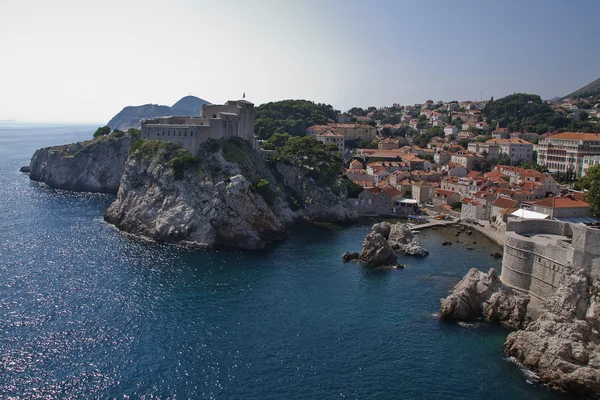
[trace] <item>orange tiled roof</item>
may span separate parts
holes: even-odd
[[[549,139],[566,139],[575,140],[596,141],[600,141],[600,134],[596,133],[589,133],[569,132],[565,132],[552,135],[547,138]]]
[[[556,208],[562,208],[585,207],[589,207],[589,203],[586,202],[573,196],[554,196],[530,203],[537,205],[545,207]]]
[[[498,197],[492,204],[493,206],[503,208],[503,209],[513,207],[517,204],[517,201],[509,198],[503,197]]]

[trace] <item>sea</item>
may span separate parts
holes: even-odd
[[[367,220],[349,227],[299,224],[288,238],[263,251],[194,250],[140,240],[124,235],[103,221],[103,213],[115,197],[103,194],[75,193],[51,188],[31,180],[19,170],[38,148],[90,139],[97,126],[0,123],[0,399],[523,399],[567,399],[528,379],[528,374],[502,355],[507,329],[481,322],[465,324],[443,323],[436,318],[442,299],[471,267],[501,269],[501,261],[489,256],[499,248],[478,233],[468,237],[469,244],[440,245],[445,240],[455,240],[452,229],[423,231],[419,238],[431,254],[425,258],[400,257],[405,269],[369,270],[356,263],[342,263],[343,251],[359,251],[372,222]]]

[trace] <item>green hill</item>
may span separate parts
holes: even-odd
[[[255,108],[255,134],[261,139],[269,139],[275,132],[284,133],[288,133],[292,136],[304,136],[306,129],[310,126],[316,124],[334,121],[339,111],[333,109],[332,105],[311,102],[306,100],[285,100],[273,102],[265,103]]]
[[[570,98],[575,99],[585,97],[596,96],[600,96],[600,78],[592,82],[579,89],[568,95],[564,98]]]

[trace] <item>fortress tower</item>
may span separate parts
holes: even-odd
[[[141,121],[141,138],[147,140],[162,140],[178,142],[195,156],[201,144],[210,139],[217,139],[239,137],[250,142],[256,150],[257,143],[254,137],[254,104],[245,100],[236,101],[228,101],[223,105],[206,104],[202,106],[200,116],[180,116],[160,117]]]
[[[582,224],[572,224],[555,220],[531,220],[508,221],[505,240],[501,279],[504,284],[531,298],[528,308],[529,312],[535,315],[539,312],[540,305],[557,290],[563,275],[576,268],[583,269],[594,279],[600,278],[600,230],[588,227]]]

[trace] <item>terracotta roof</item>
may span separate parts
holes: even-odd
[[[424,181],[416,181],[412,183],[413,185],[420,186],[431,186],[428,182]]]
[[[589,133],[569,132],[562,132],[564,133],[559,133],[548,137],[548,139],[564,139],[577,140],[596,141],[600,141],[600,134],[596,133]]]
[[[402,193],[398,190],[394,188],[389,188],[384,190],[390,197],[394,197],[402,195]]]
[[[573,196],[554,196],[530,203],[540,206],[552,208],[562,208],[585,207],[589,207],[588,203]]]
[[[499,197],[491,204],[495,207],[499,207],[504,209],[507,208],[514,207],[517,203],[517,201],[509,198],[503,197]]]
[[[520,186],[524,189],[531,190],[533,189],[541,186],[541,184],[537,182],[527,181],[525,182],[523,182]]]
[[[445,195],[450,196],[448,195],[457,194],[458,196],[458,193],[448,190],[439,189],[435,189],[435,194]]]

